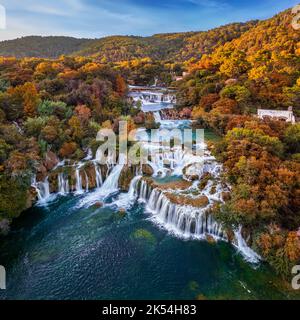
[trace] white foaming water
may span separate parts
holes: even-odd
[[[144,112],[159,111],[159,110],[168,108],[172,108],[176,101],[176,94],[166,90],[163,88],[157,88],[151,87],[146,87],[130,86],[130,91],[129,96],[136,102],[140,102]]]
[[[89,148],[87,151],[87,154],[86,157],[82,160],[86,161],[94,159],[93,158],[93,154],[91,149]]]
[[[134,203],[137,197],[137,192],[136,192],[138,181],[143,177],[141,176],[136,176],[131,181],[128,193],[121,193],[118,197],[113,203],[112,206],[117,206],[118,208],[127,209],[131,207]]]
[[[58,176],[58,190],[59,194],[64,195],[69,193],[70,191],[69,186],[69,182],[68,177],[66,177],[64,173],[60,173]]]
[[[38,204],[42,205],[46,204],[49,200],[51,195],[50,194],[50,187],[48,179],[48,177],[47,176],[44,182],[36,182],[36,177],[34,176],[32,180],[31,186],[36,190],[38,198]]]
[[[88,194],[88,195],[79,201],[78,207],[89,206],[93,205],[99,201],[103,200],[119,190],[118,185],[119,178],[124,165],[117,164],[113,169],[109,175],[100,188],[93,192]]]
[[[146,182],[142,180],[138,192],[140,201],[147,203],[146,210],[152,214],[151,220],[177,236],[185,238],[190,238],[203,239],[206,235],[210,235],[217,239],[222,239],[226,241],[227,237],[223,230],[221,225],[214,221],[211,215],[207,215],[205,212],[208,207],[204,208],[197,208],[189,206],[180,205],[172,203],[162,191],[157,189],[152,190],[148,187]]]
[[[258,263],[261,259],[261,257],[253,250],[248,246],[242,235],[242,226],[240,226],[237,231],[236,229],[234,232],[235,236],[234,245],[237,249],[244,257],[245,259],[251,263]]]
[[[154,112],[154,118],[156,123],[158,123],[162,120],[160,114],[160,112],[158,111],[156,112]]]
[[[82,194],[84,191],[82,187],[82,178],[80,172],[80,166],[78,166],[78,168],[77,166],[75,170],[76,182],[76,193],[78,194]]]
[[[84,171],[85,175],[86,188],[86,192],[89,192],[89,179],[87,174],[86,171]]]
[[[94,165],[96,177],[96,185],[98,189],[103,183],[102,174],[100,167],[96,164],[98,163],[94,162]]]

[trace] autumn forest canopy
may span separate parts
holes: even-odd
[[[269,119],[260,120],[256,117],[257,109],[287,110],[291,106],[296,117],[300,118],[300,32],[291,27],[292,14],[289,9],[265,21],[252,21],[245,23],[234,23],[205,32],[158,34],[150,37],[116,36],[99,39],[77,39],[66,37],[29,37],[0,42],[0,232],[7,233],[12,220],[17,217],[34,203],[34,196],[30,187],[32,174],[41,176],[53,168],[48,160],[53,156],[63,159],[67,158],[79,161],[85,157],[89,148],[95,153],[97,147],[96,134],[100,128],[111,128],[118,134],[118,120],[127,120],[131,129],[143,126],[150,128],[157,126],[152,115],[144,113],[128,99],[128,84],[141,85],[152,85],[157,78],[159,85],[174,88],[177,92],[176,114],[184,114],[193,120],[196,128],[211,128],[222,138],[212,146],[212,152],[224,166],[224,178],[233,188],[225,204],[216,205],[212,213],[228,230],[234,226],[242,225],[250,246],[262,255],[281,276],[289,277],[291,267],[300,260],[300,239],[299,235],[300,219],[300,125]],[[175,81],[184,71],[186,75],[180,81]]]

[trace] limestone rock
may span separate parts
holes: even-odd
[[[55,153],[51,152],[53,151],[48,151],[45,156],[45,158],[43,162],[43,164],[48,171],[52,170],[59,162],[59,160]]]

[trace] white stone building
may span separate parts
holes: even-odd
[[[260,119],[265,119],[263,118],[268,117],[293,123],[294,125],[295,121],[295,117],[293,113],[292,108],[289,108],[289,110],[274,110],[260,109],[259,108],[257,112]]]

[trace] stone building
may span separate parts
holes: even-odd
[[[269,117],[275,119],[283,121],[290,122],[294,124],[296,121],[295,122],[295,117],[293,113],[292,107],[288,107],[290,108],[287,110],[272,110],[262,109],[258,109],[257,113],[259,118],[262,119]]]

